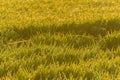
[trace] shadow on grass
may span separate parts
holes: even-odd
[[[83,24],[78,24],[74,23],[68,24],[63,24],[60,26],[56,25],[58,24],[53,24],[53,25],[49,27],[47,26],[41,26],[37,25],[39,26],[30,25],[26,27],[20,28],[16,26],[14,27],[3,30],[1,30],[0,35],[0,36],[3,40],[7,42],[8,41],[11,39],[14,41],[15,40],[26,40],[33,36],[37,34],[46,34],[50,33],[51,35],[57,33],[67,34],[69,33],[75,35],[81,35],[85,33],[92,36],[96,37],[100,36],[98,35],[104,36],[109,32],[116,31],[120,30],[120,19],[115,19],[117,18],[113,19],[112,19],[108,21],[102,20],[98,20],[92,23],[88,22],[87,22]]]
[[[77,24],[73,23],[69,24],[63,24],[62,26],[58,27],[57,32],[61,32],[66,33],[68,32],[77,34],[81,34],[85,33],[90,35],[98,37],[97,36],[99,35],[104,36],[110,31],[111,32],[112,31],[116,31],[120,30],[120,20],[116,19],[113,19],[108,21],[100,20],[96,21],[93,23],[85,22],[87,23],[81,24]]]

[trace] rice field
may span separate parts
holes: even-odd
[[[120,4],[120,0],[103,0],[105,1],[99,0],[0,0],[0,80],[120,80]]]

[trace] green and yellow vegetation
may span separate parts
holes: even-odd
[[[0,80],[120,80],[120,4],[120,0],[0,0]]]

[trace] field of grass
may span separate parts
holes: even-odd
[[[0,80],[120,80],[120,4],[120,0],[0,0]]]

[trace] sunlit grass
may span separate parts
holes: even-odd
[[[26,1],[20,0],[0,0],[0,80],[119,80],[120,78],[120,20],[120,5],[119,7],[120,1],[118,0],[103,0],[105,1],[97,0],[53,0],[55,1],[47,0],[24,0]]]

